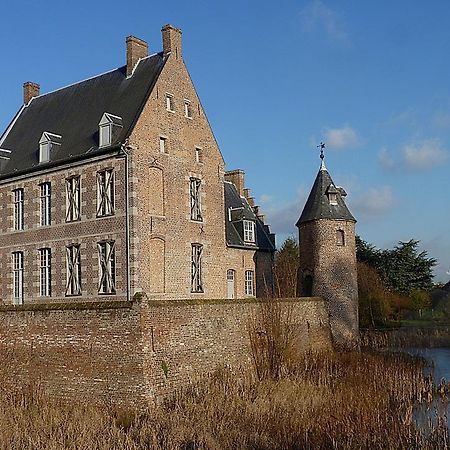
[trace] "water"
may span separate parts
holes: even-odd
[[[430,364],[430,368],[435,384],[438,384],[443,377],[448,385],[450,381],[450,348],[412,348],[407,350],[408,353],[421,356],[427,360]],[[435,397],[431,405],[426,406],[422,405],[417,408],[414,415],[416,422],[421,429],[425,431],[430,428],[431,423],[436,425],[437,417],[447,417],[447,426],[450,431],[450,422],[449,405],[448,400]]]

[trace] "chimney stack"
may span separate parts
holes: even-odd
[[[148,43],[136,37],[132,36],[128,36],[126,39],[127,55],[127,76],[130,76],[139,60],[148,56]]]
[[[245,173],[243,170],[237,169],[238,170],[234,170],[226,172],[225,173],[225,180],[234,184],[240,196],[245,196],[244,192],[245,186],[245,180],[244,182]]]
[[[182,32],[180,29],[176,28],[169,24],[167,24],[162,28],[163,50],[164,56],[170,53],[177,59],[182,59],[182,43],[181,38]]]
[[[31,99],[40,95],[40,85],[36,83],[32,82],[25,82],[23,85],[23,96],[24,104],[27,105]]]

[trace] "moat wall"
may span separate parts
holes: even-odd
[[[124,302],[48,305],[0,306],[0,353],[6,362],[0,369],[8,379],[16,382],[37,382],[50,394],[63,398],[86,399],[123,404],[144,405],[158,400],[175,389],[212,371],[217,367],[225,365],[237,369],[250,369],[253,364],[249,333],[259,327],[258,322],[262,306],[255,301],[245,300],[198,300],[155,301],[146,299],[131,302]],[[323,300],[316,298],[303,299],[288,299],[281,301],[280,306],[286,313],[294,332],[295,347],[300,351],[330,348],[331,342],[328,314]]]

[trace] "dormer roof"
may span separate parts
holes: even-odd
[[[323,163],[322,163],[312,188],[301,215],[296,224],[297,227],[304,222],[321,219],[347,220],[357,222],[351,213],[345,203],[344,199],[345,195],[345,191],[341,188],[336,187],[328,171]],[[329,194],[336,194],[336,204],[331,204],[329,200]]]
[[[111,71],[61,89],[34,98],[21,109],[0,140],[0,147],[11,150],[10,158],[1,171],[0,178],[7,178],[12,175],[31,171],[39,168],[39,156],[37,150],[42,134],[49,129],[64,137],[57,154],[52,156],[52,164],[58,164],[90,156],[96,152],[112,151],[112,147],[105,149],[99,147],[99,123],[105,112],[112,113],[109,117],[115,124],[115,117],[121,118],[123,127],[114,143],[119,147],[130,134],[160,74],[166,58],[160,53],[140,60],[131,76],[127,77],[126,66]]]

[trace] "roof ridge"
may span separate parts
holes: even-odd
[[[94,79],[116,71],[126,67],[126,64],[115,68],[90,77],[84,79],[64,86],[42,94],[38,96],[34,97],[24,106],[25,108],[29,106],[33,100],[58,92],[63,90]],[[161,52],[157,52],[155,53],[139,59],[138,63],[136,64],[135,69],[139,64],[140,62],[157,55]],[[131,78],[132,74],[131,76],[125,78]],[[134,74],[134,69],[133,72]]]

